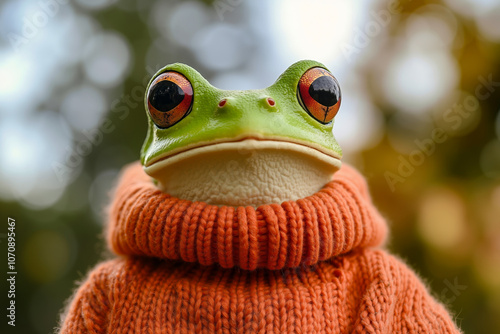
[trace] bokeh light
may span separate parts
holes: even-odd
[[[457,83],[458,75],[456,66],[452,57],[448,54],[444,52],[436,51],[431,52],[428,50],[418,48],[417,50],[409,50],[403,49],[395,54],[394,58],[390,59],[383,82],[385,95],[388,101],[392,104],[399,110],[412,113],[419,113],[427,111],[437,104],[453,90]]]
[[[88,9],[95,10],[101,10],[114,4],[118,1],[116,0],[76,0],[77,3],[81,6]]]
[[[384,122],[382,114],[376,108],[366,95],[366,92],[358,82],[351,79],[352,85],[342,85],[343,96],[348,98],[343,98],[341,108],[334,124],[334,134],[341,147],[349,148],[345,153],[349,155],[354,152],[358,152],[364,149],[376,146],[383,137],[384,129]]]
[[[103,220],[105,219],[105,215],[106,205],[117,180],[119,172],[118,170],[105,170],[98,175],[93,181],[91,185],[88,193],[89,197],[89,202],[96,222],[103,224]]]
[[[130,67],[131,56],[127,42],[122,36],[115,32],[107,32],[91,39],[85,48],[84,69],[86,74],[89,79],[98,85],[105,88],[113,87],[121,83]]]
[[[433,189],[427,193],[422,202],[420,207],[418,221],[419,231],[423,239],[434,247],[451,248],[456,247],[461,244],[467,231],[466,226],[467,226],[465,209],[462,201],[453,191],[446,189]]]
[[[245,56],[249,51],[249,46],[250,42],[247,37],[244,31],[235,26],[223,23],[216,23],[207,26],[197,34],[193,41],[191,48],[194,52],[199,62],[208,68],[215,70],[227,70],[240,66]]]
[[[499,179],[500,177],[500,140],[494,140],[490,142],[482,149],[480,161],[482,171],[487,177]]]
[[[195,46],[195,37],[209,25],[211,20],[210,11],[205,5],[197,1],[185,1],[178,4],[174,7],[166,2],[157,2],[152,11],[157,29],[167,40],[171,39],[180,45],[189,48]],[[170,16],[169,21],[164,18]],[[185,23],[190,21],[190,25]]]
[[[26,259],[25,261],[28,265],[22,268],[33,282],[48,282],[56,279],[63,275],[71,266],[71,262],[74,258],[75,247],[69,243],[75,240],[68,232],[64,234],[57,231],[46,230],[36,233],[27,240],[26,246],[23,250],[22,256]]]
[[[352,36],[355,23],[355,12],[360,9],[356,3],[338,0],[326,2],[317,0],[305,2],[299,0],[287,1],[282,0],[273,2],[271,11],[280,14],[273,16],[274,25],[272,31],[279,35],[281,45],[284,49],[283,55],[287,58],[286,61],[292,61],[296,59],[317,59],[324,62],[328,62],[343,55],[339,52],[339,45],[348,40]]]
[[[61,112],[65,115],[68,122],[73,128],[80,131],[92,129],[98,125],[101,118],[107,111],[107,102],[105,97],[102,92],[93,86],[86,84],[82,84],[82,85],[75,87],[65,95],[61,103]]]

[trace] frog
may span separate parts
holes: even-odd
[[[215,332],[248,333],[375,333],[460,333],[444,306],[435,300],[418,277],[406,264],[383,249],[388,233],[387,224],[372,202],[367,183],[361,173],[347,163],[341,163],[342,151],[333,134],[333,124],[340,108],[341,94],[338,81],[323,64],[307,60],[294,63],[269,87],[257,90],[233,91],[215,88],[191,67],[181,64],[169,64],[153,76],[145,93],[145,107],[148,119],[148,132],[141,151],[141,159],[124,167],[113,193],[106,225],[106,242],[116,257],[99,263],[80,286],[63,317],[60,333],[142,333],[146,329],[155,333],[211,333]]]
[[[221,206],[257,206],[299,199],[315,193],[331,180],[332,176],[341,166],[342,150],[333,133],[333,126],[341,104],[341,92],[338,80],[322,63],[311,60],[301,60],[288,67],[271,86],[263,89],[241,90],[225,90],[214,87],[197,71],[186,64],[176,63],[166,65],[153,76],[147,85],[144,104],[148,120],[148,130],[140,155],[144,171],[152,178],[159,189],[178,198]]]

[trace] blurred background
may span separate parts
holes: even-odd
[[[340,82],[343,94],[342,106],[333,130],[345,153],[345,160],[357,166],[368,178],[374,201],[388,221],[392,230],[389,247],[420,274],[438,299],[446,304],[465,333],[500,333],[500,2],[495,0],[467,0],[259,1],[237,0],[196,1],[82,0],[1,0],[0,5],[0,205],[1,214],[0,247],[6,255],[7,216],[17,219],[17,333],[50,333],[57,326],[60,310],[80,279],[107,251],[102,239],[103,213],[117,175],[124,164],[137,160],[146,132],[146,116],[142,103],[146,83],[155,71],[169,62],[184,62],[197,69],[215,86],[225,89],[250,89],[268,87],[292,62],[306,58],[324,62]],[[6,268],[6,256],[1,256],[1,268]],[[1,291],[6,291],[6,280],[1,279]],[[3,312],[7,295],[2,292]]]

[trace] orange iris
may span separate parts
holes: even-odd
[[[341,94],[339,84],[333,75],[325,69],[319,67],[315,67],[308,70],[300,79],[298,85],[298,90],[299,100],[305,110],[319,122],[325,124],[330,123],[338,112],[341,102]]]
[[[148,111],[154,123],[161,128],[167,128],[177,123],[189,113],[192,107],[193,95],[193,90],[192,86],[187,78],[178,72],[169,71],[161,74],[151,83],[148,93]]]

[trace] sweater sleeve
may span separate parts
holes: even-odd
[[[425,333],[446,334],[460,334],[461,332],[454,323],[449,313],[443,305],[433,298],[429,291],[418,276],[402,261],[384,251],[379,250],[371,253],[369,263],[374,264],[371,273],[371,277],[361,304],[359,318],[355,332],[360,333],[382,333],[380,332],[419,334]]]
[[[66,311],[61,318],[62,322],[59,334],[72,334],[87,333],[98,334],[107,332],[108,317],[110,309],[110,279],[113,268],[113,261],[100,264],[90,272],[87,279],[81,284],[72,298]]]
[[[394,321],[393,326],[394,332],[419,333],[428,333],[459,334],[461,333],[453,321],[450,314],[442,304],[432,297],[427,288],[416,274],[403,263],[400,263],[401,269],[406,273],[402,276],[407,279],[401,282],[397,290],[397,301],[395,305],[396,311],[402,316],[398,321]]]

